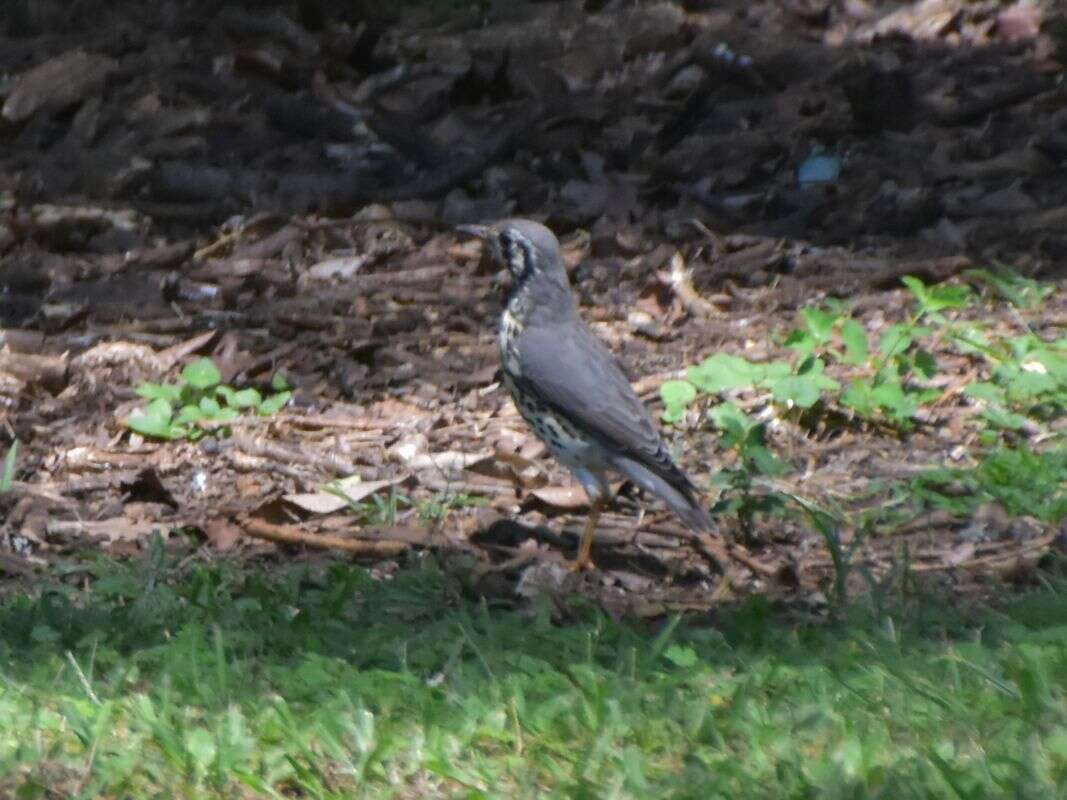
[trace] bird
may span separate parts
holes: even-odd
[[[712,530],[711,518],[699,503],[697,489],[675,461],[613,355],[583,321],[575,301],[557,237],[545,225],[526,219],[508,219],[487,225],[461,225],[458,231],[481,238],[494,264],[510,273],[510,285],[499,322],[498,333],[502,380],[522,417],[556,460],[568,468],[589,497],[589,511],[571,570],[592,568],[591,547],[599,516],[611,495],[608,473],[619,473],[643,489],[659,497],[692,531],[705,532]]]

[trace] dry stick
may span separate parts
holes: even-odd
[[[1006,567],[1018,565],[1027,556],[1041,555],[1053,543],[1057,533],[1050,533],[1033,540],[1016,549],[1010,549],[1006,551],[972,559],[953,565],[938,562],[932,563],[910,565],[910,569],[915,572],[925,572],[955,570],[969,570],[990,567]]]
[[[1018,547],[1012,548],[1001,548],[996,552],[956,563],[949,563],[939,560],[934,560],[908,564],[908,569],[917,573],[948,571],[963,571],[989,567],[998,567],[1011,566],[1021,563],[1025,557],[1039,556],[1050,547],[1057,533],[1050,533],[1034,539]],[[807,566],[818,569],[831,567],[833,563],[827,558],[822,557],[808,561]],[[864,562],[870,566],[878,566],[880,557],[884,559],[884,552],[874,552]]]
[[[652,531],[683,537],[694,543],[702,553],[716,563],[721,569],[731,559],[743,565],[756,574],[766,577],[773,577],[777,575],[779,570],[775,566],[762,563],[750,555],[741,547],[737,545],[725,545],[718,542],[709,534],[694,532],[681,527],[676,527],[670,524],[663,524],[648,527]]]
[[[45,560],[36,557],[26,558],[18,556],[12,554],[0,553],[0,573],[8,572],[9,573],[23,575],[35,575],[39,570],[49,566]]]
[[[767,577],[776,577],[779,573],[779,569],[774,566],[765,564],[759,561],[750,555],[741,547],[737,545],[729,545],[727,552],[731,558],[742,564],[755,573]]]
[[[61,388],[66,385],[68,369],[68,359],[64,356],[37,355],[25,353],[13,352],[5,346],[0,352],[0,369],[12,375],[23,382]]]
[[[308,533],[293,526],[275,524],[256,519],[249,519],[242,522],[242,527],[251,536],[280,543],[301,545],[321,549],[339,549],[360,556],[390,557],[398,555],[409,548],[409,544],[397,541],[369,541],[342,539],[338,537]]]
[[[524,566],[530,562],[539,560],[562,563],[562,560],[558,553],[548,553],[537,550],[528,550],[496,564],[489,564],[477,565],[472,569],[473,576],[477,579],[487,575],[512,571]]]
[[[251,436],[235,430],[231,439],[235,447],[245,454],[263,458],[284,465],[300,464],[332,474],[349,475],[357,471],[355,465],[336,453],[321,454],[310,452],[298,446],[292,447],[268,440],[264,437]]]

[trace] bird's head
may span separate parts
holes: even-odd
[[[554,234],[546,227],[536,222],[523,219],[507,219],[491,225],[463,225],[456,228],[461,232],[477,236],[483,240],[494,263],[508,270],[512,280],[512,290],[543,278],[564,287],[570,287],[561,254],[559,243]]]

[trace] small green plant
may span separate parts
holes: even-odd
[[[722,489],[721,499],[712,509],[712,514],[735,513],[747,533],[754,517],[757,513],[775,513],[783,508],[783,497],[775,491],[757,492],[757,484],[761,479],[778,477],[790,469],[788,465],[778,459],[766,445],[766,425],[753,420],[733,404],[726,402],[709,409],[708,418],[721,432],[721,443],[726,449],[735,451],[737,458],[734,466],[720,470],[712,481]]]
[[[855,377],[840,398],[841,404],[865,418],[880,416],[901,427],[908,427],[919,408],[940,398],[942,391],[922,385],[937,375],[937,361],[930,352],[919,344],[920,340],[933,334],[935,329],[927,325],[919,325],[920,321],[935,323],[943,330],[951,325],[942,311],[963,309],[967,304],[970,291],[967,286],[951,285],[926,286],[919,278],[907,276],[901,279],[916,300],[916,308],[906,322],[892,325],[880,336],[877,355],[866,360],[872,375]]]
[[[870,351],[867,333],[840,302],[828,302],[825,308],[805,308],[799,313],[803,326],[790,332],[784,343],[798,355],[793,364],[782,361],[755,363],[730,354],[716,354],[688,370],[687,380],[666,382],[661,388],[664,421],[677,422],[701,391],[712,394],[733,390],[757,390],[770,392],[773,401],[787,410],[811,408],[828,396],[866,419],[882,417],[905,428],[919,407],[938,398],[941,392],[915,384],[916,379],[927,381],[937,373],[936,361],[928,351],[917,344],[919,339],[932,333],[932,328],[917,324],[924,317],[947,324],[940,311],[965,305],[968,288],[955,286],[927,287],[920,280],[908,277],[903,280],[918,301],[916,312],[907,322],[890,326],[881,337],[874,355]],[[838,381],[824,373],[829,362],[862,369],[866,374],[855,376],[844,391]]]
[[[16,439],[12,444],[4,458],[2,466],[0,469],[0,494],[5,494],[10,490],[13,483],[17,456],[18,442]]]
[[[187,439],[195,441],[209,432],[229,433],[226,425],[244,413],[254,412],[262,416],[269,416],[280,410],[290,400],[291,392],[283,376],[279,373],[272,378],[271,386],[273,393],[265,397],[255,388],[235,389],[221,382],[221,374],[211,359],[203,358],[190,363],[182,371],[180,384],[143,382],[137,389],[137,394],[150,401],[147,406],[130,415],[126,423],[131,430],[146,436],[170,440]]]
[[[740,357],[717,353],[687,371],[687,380],[666,381],[661,387],[661,397],[664,403],[663,419],[668,422],[678,422],[683,416],[687,406],[697,398],[700,391],[710,394],[717,394],[729,391],[755,389],[770,392],[774,400],[790,408],[809,408],[819,400],[823,392],[839,390],[839,383],[824,374],[825,364],[821,359],[810,356],[802,360],[795,369],[785,362],[754,363]]]
[[[1014,338],[991,334],[980,323],[947,318],[944,312],[965,310],[974,296],[968,285],[929,285],[910,275],[902,280],[916,303],[907,320],[890,326],[883,332],[872,351],[866,330],[840,301],[828,301],[823,307],[800,310],[801,326],[790,332],[783,343],[797,354],[794,361],[752,362],[737,356],[719,353],[688,369],[686,379],[666,381],[661,387],[664,421],[677,424],[700,395],[745,390],[769,392],[772,401],[788,413],[834,402],[861,419],[883,422],[904,430],[911,427],[920,408],[940,400],[944,392],[930,384],[940,369],[932,352],[936,343],[949,342],[964,355],[984,359],[990,372],[989,379],[968,385],[966,394],[981,403],[983,419],[995,430],[1020,430],[1035,422],[1059,416],[1067,405],[1067,339],[1047,343],[1031,333]],[[973,270],[966,274],[993,287],[999,295],[1018,307],[1029,308],[1049,296],[1052,287],[1001,270]],[[852,373],[845,387],[824,372],[829,364]]]
[[[860,536],[853,541],[852,549],[846,549],[840,540],[841,515],[821,508],[810,501],[775,485],[774,479],[790,470],[789,465],[777,458],[766,444],[766,425],[751,419],[732,403],[722,403],[709,410],[708,417],[720,431],[722,444],[737,453],[736,465],[719,470],[712,482],[722,489],[721,499],[712,509],[713,514],[727,513],[736,515],[746,536],[751,533],[752,523],[756,515],[799,514],[808,520],[825,540],[833,561],[835,576],[835,598],[842,606],[846,601],[846,579],[851,566],[852,550],[860,543]]]
[[[428,500],[416,502],[415,506],[420,520],[426,524],[443,520],[454,510],[460,508],[485,506],[488,502],[486,498],[464,492],[450,493],[440,492],[435,494]]]
[[[377,493],[371,494],[362,500],[356,500],[346,492],[343,484],[338,481],[333,481],[324,487],[325,491],[335,494],[347,502],[350,509],[359,517],[360,521],[370,525],[387,526],[395,525],[401,506],[409,507],[413,504],[408,496],[396,490],[395,486],[389,486],[388,493]]]
[[[988,286],[998,295],[1019,309],[1030,309],[1037,306],[1054,292],[1053,285],[1022,277],[1004,265],[995,262],[993,269],[972,269],[964,272],[963,276],[980,285]]]
[[[992,365],[990,379],[968,385],[965,389],[966,395],[982,403],[982,415],[993,427],[1011,430],[1021,430],[1034,420],[1048,420],[1060,415],[1067,406],[1067,341],[1047,343],[1032,334],[987,343],[980,351]]]
[[[970,515],[981,503],[996,502],[1010,517],[1031,516],[1054,526],[1067,519],[1067,448],[1055,448],[1045,452],[1035,452],[1024,445],[1016,447],[998,447],[982,459],[975,467],[968,469],[954,469],[942,468],[931,470],[911,480],[906,487],[906,493],[925,507],[945,509],[959,515]]]
[[[792,359],[755,363],[734,355],[715,354],[689,369],[684,380],[666,381],[661,387],[664,420],[676,424],[701,397],[739,391],[762,392],[776,408],[776,416],[808,424],[811,410],[832,424],[835,418],[825,413],[835,405],[858,418],[905,430],[913,426],[921,407],[941,400],[945,389],[932,385],[939,368],[933,353],[956,349],[985,379],[966,386],[963,392],[979,406],[982,441],[988,444],[1010,443],[1003,430],[1046,431],[1040,424],[1061,416],[1067,406],[1067,339],[1046,342],[1032,332],[1010,338],[956,312],[968,310],[976,295],[969,286],[952,284],[929,286],[913,276],[902,279],[914,302],[905,321],[888,326],[874,343],[841,301],[799,311],[800,324],[783,342],[795,354]],[[895,488],[893,499],[866,518],[863,511],[848,522],[854,534],[847,548],[839,538],[844,513],[826,511],[780,487],[774,479],[789,468],[767,447],[766,425],[752,419],[729,401],[709,407],[705,418],[720,431],[722,447],[735,452],[737,459],[713,479],[723,490],[714,512],[736,515],[744,531],[750,531],[755,514],[800,512],[826,540],[835,568],[835,595],[843,603],[854,550],[877,519],[895,515],[901,519],[930,507],[949,508],[964,515],[983,502],[996,502],[1014,515],[1029,514],[1054,523],[1067,515],[1062,488],[1067,482],[1062,450],[1039,453],[1002,444],[986,454],[977,470],[932,473]],[[993,287],[999,296],[1018,307],[1030,307],[1048,296],[1051,288],[1003,272],[984,272],[974,277]]]

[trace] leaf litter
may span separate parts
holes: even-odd
[[[711,355],[767,364],[784,359],[801,310],[847,298],[852,317],[839,334],[848,357],[819,376],[830,383],[848,379],[891,327],[907,321],[910,296],[900,279],[984,283],[980,320],[997,335],[1063,338],[1067,197],[1058,167],[1065,160],[1062,11],[1050,3],[928,1],[910,4],[501,3],[442,10],[416,4],[367,20],[354,5],[325,1],[318,23],[276,12],[267,22],[229,4],[207,15],[183,6],[163,22],[122,2],[76,31],[56,3],[0,30],[0,69],[13,78],[0,89],[1,396],[7,437],[20,442],[14,479],[3,496],[5,552],[23,566],[64,559],[89,544],[123,549],[158,531],[173,541],[261,557],[314,547],[386,563],[422,549],[473,558],[525,597],[535,585],[590,594],[621,613],[704,607],[739,593],[819,594],[833,582],[833,553],[803,516],[722,517],[717,535],[698,540],[627,485],[602,524],[595,575],[572,576],[557,569],[583,522],[584,498],[525,428],[496,381],[495,322],[503,287],[474,243],[455,239],[450,225],[520,214],[546,220],[559,234],[583,314],[619,357],[646,401]],[[961,587],[992,572],[1023,576],[1062,536],[1053,518],[999,519],[1009,499],[990,498],[979,508],[916,509],[891,489],[934,470],[980,464],[974,361],[938,339],[933,342],[944,396],[908,431],[845,417],[780,414],[769,391],[736,391],[729,399],[768,427],[769,447],[793,468],[776,480],[785,491],[846,512],[839,542],[867,573],[939,572]],[[126,429],[141,382],[172,383],[197,358],[212,358],[226,384],[267,394],[280,371],[293,393],[279,413],[235,418],[230,433],[164,442]],[[736,460],[684,388],[665,431],[682,463],[704,488]],[[1062,418],[1015,434],[1035,447],[1063,433]],[[998,264],[1043,282],[1041,292],[998,278]],[[779,389],[807,408],[808,386]],[[1021,367],[1034,381],[1048,367],[1032,358]]]

